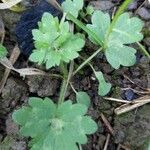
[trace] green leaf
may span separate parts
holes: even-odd
[[[118,43],[127,44],[129,44],[140,41],[142,38],[143,40],[143,36],[141,32],[143,25],[142,21],[139,19],[135,17],[130,18],[129,14],[127,13],[123,13],[125,14],[120,15],[118,19],[115,24],[111,34],[110,33],[109,40],[110,42],[114,40],[115,38],[115,41],[118,41]]]
[[[82,118],[82,126],[84,126],[84,129],[87,134],[91,134],[97,131],[97,129],[98,129],[96,124],[89,116],[85,116],[87,117]]]
[[[68,62],[78,57],[79,56],[78,52],[84,47],[85,42],[83,38],[77,34],[74,34],[69,31],[69,23],[67,22],[61,22],[61,24],[60,25],[57,16],[55,19],[51,14],[47,13],[44,13],[42,17],[41,22],[38,23],[39,27],[39,29],[36,29],[32,30],[33,37],[35,45],[35,48],[29,58],[31,62],[32,61],[37,63],[40,65],[44,63],[46,64],[46,68],[48,69],[55,66],[59,66],[61,61]]]
[[[88,24],[87,27],[93,31],[104,43],[105,54],[108,62],[110,63],[113,68],[117,69],[121,66],[119,65],[128,66],[132,66],[136,61],[136,54],[135,56],[136,51],[135,49],[128,46],[123,45],[125,44],[129,44],[140,41],[143,37],[142,33],[141,32],[143,25],[142,21],[139,19],[135,17],[130,18],[129,14],[127,13],[121,14],[118,18],[113,27],[111,31],[110,28],[110,19],[109,15],[104,13],[100,11],[95,11],[92,16],[92,24]],[[90,38],[92,42],[97,43],[90,37],[88,38]]]
[[[26,123],[31,112],[31,108],[27,107],[22,107],[22,109],[20,109],[14,112],[12,116],[13,120],[15,120],[16,123],[20,125],[25,125],[25,123]]]
[[[0,44],[0,59],[6,56],[7,54],[7,50],[4,46]]]
[[[87,106],[78,103],[74,104],[69,100],[59,105],[55,105],[51,99],[47,98],[43,99],[35,97],[31,97],[30,99],[29,97],[29,106],[24,107],[18,110],[13,113],[13,117],[14,121],[20,125],[21,125],[20,133],[25,136],[27,137],[31,137],[32,139],[29,144],[29,147],[33,150],[55,150],[53,149],[60,150],[78,150],[76,143],[81,144],[85,144],[87,141],[87,134],[91,134],[97,131],[97,126],[95,122],[89,117],[85,115],[87,112]]]
[[[76,18],[78,17],[79,12],[83,7],[83,0],[65,0],[62,4],[63,11],[64,10],[67,14],[69,12],[71,14]]]
[[[84,105],[88,107],[90,106],[90,98],[86,92],[77,92],[76,94],[76,98],[77,102]]]
[[[87,27],[91,30],[99,37],[100,41],[103,41],[104,42],[107,31],[110,25],[110,17],[109,15],[104,13],[100,11],[94,11],[93,15],[92,16],[92,24],[88,24]],[[92,42],[96,43],[94,39],[90,37],[88,38],[90,38]]]
[[[125,46],[121,44],[116,41],[112,41],[114,42],[110,44],[105,52],[106,57],[108,62],[110,63],[113,68],[117,69],[121,66],[120,65],[126,66],[130,66],[134,65],[136,61],[136,57],[135,55],[136,51],[135,49],[128,46]]]
[[[100,72],[95,72],[96,77],[99,82],[98,93],[100,96],[106,96],[104,95],[108,94],[108,92],[109,92],[111,88],[111,84],[106,82],[103,76],[102,72],[98,71]]]
[[[94,11],[94,10],[93,6],[88,5],[86,9],[86,13],[89,15],[92,15]]]

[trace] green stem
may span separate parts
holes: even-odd
[[[150,59],[150,55],[144,47],[143,45],[138,42],[137,41],[138,46],[142,49],[141,50],[144,54],[146,56]]]
[[[73,70],[74,63],[75,62],[71,61],[69,70],[69,74],[66,68],[68,67],[63,65],[65,64],[61,64],[61,69],[64,75],[63,83],[62,84],[61,88],[60,95],[59,99],[58,104],[62,104],[64,101],[65,97],[69,82],[71,78]]]
[[[74,93],[77,94],[77,92],[71,82],[70,85]]]
[[[67,66],[65,66],[62,62],[60,65],[61,72],[63,73],[63,79],[60,91],[60,94],[58,104],[62,104],[64,102],[66,91],[67,77],[68,75]]]
[[[96,51],[88,58],[74,71],[73,75],[74,75],[88,63],[102,50],[102,48],[101,48]]]
[[[87,28],[82,22],[75,18],[72,14],[68,13],[67,15],[69,19],[82,29],[90,36],[99,44],[102,46],[103,46],[103,41],[101,41],[97,35],[92,31]]]
[[[65,92],[67,81],[68,80],[64,78],[63,82],[61,86],[60,94],[58,104],[62,104],[64,102],[66,91]]]

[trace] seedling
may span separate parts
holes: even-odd
[[[57,17],[55,18],[50,14],[45,12],[40,23],[39,21],[39,29],[35,29],[32,31],[33,35],[33,39],[35,40],[35,48],[36,48],[30,56],[30,58],[29,59],[34,62],[38,62],[39,65],[45,63],[46,63],[46,69],[48,69],[55,66],[59,66],[60,64],[60,62],[66,62],[68,63],[69,61],[74,59],[78,57],[79,56],[78,51],[81,51],[81,49],[84,45],[85,44],[84,39],[81,38],[80,34],[74,34],[69,31],[69,24],[68,22],[64,22],[65,16],[65,14],[60,23]]]
[[[53,150],[74,150],[78,149],[76,143],[80,144],[84,144],[87,142],[87,138],[86,134],[90,134],[95,132],[97,130],[97,126],[95,122],[88,116],[85,115],[87,111],[87,107],[86,106],[79,103],[73,104],[70,100],[66,101],[59,105],[54,104],[53,101],[48,98],[42,99],[33,97],[29,99],[29,105],[28,107],[24,107],[13,114],[13,118],[18,124],[22,126],[20,130],[21,134],[27,137],[29,136],[33,138],[30,142],[30,144],[31,150],[44,150],[48,149]]]
[[[40,65],[45,64],[47,69],[57,66],[60,68],[60,72],[63,76],[63,80],[60,92],[60,96],[57,104],[54,104],[53,101],[48,98],[43,99],[34,97],[29,99],[29,106],[25,106],[13,113],[13,120],[21,126],[20,133],[24,136],[32,138],[28,146],[33,150],[78,150],[78,145],[87,143],[86,134],[93,134],[97,129],[97,125],[90,117],[86,115],[87,110],[90,105],[90,98],[86,92],[80,91],[76,91],[70,80],[72,76],[79,72],[85,65],[89,65],[93,71],[99,83],[98,90],[98,95],[104,96],[111,90],[111,84],[106,82],[103,74],[100,70],[96,71],[90,62],[95,56],[101,52],[104,52],[107,60],[113,68],[117,69],[121,66],[132,66],[136,61],[136,55],[135,57],[136,50],[128,45],[126,45],[140,41],[143,37],[141,31],[143,24],[141,20],[135,17],[130,17],[128,13],[121,14],[127,3],[125,2],[112,21],[112,23],[109,14],[104,13],[101,11],[94,11],[90,6],[86,10],[86,14],[92,15],[91,20],[91,24],[86,25],[77,19],[83,7],[83,0],[67,0],[62,3],[63,16],[60,22],[56,16],[55,18],[50,14],[45,12],[41,20],[38,24],[39,28],[32,31],[35,45],[35,49],[30,56],[30,61],[38,63]],[[73,61],[80,56],[80,51],[84,49],[85,42],[84,38],[85,36],[80,33],[74,33],[70,28],[69,22],[65,20],[71,20],[75,25],[77,25],[87,33],[90,40],[100,48],[85,60],[83,55],[79,58],[83,58],[83,63],[79,65],[77,69],[73,71]],[[77,103],[73,104],[70,100],[64,101],[67,88],[69,83],[76,95],[76,99]],[[70,64],[70,68],[68,71],[68,64]]]

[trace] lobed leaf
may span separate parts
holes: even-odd
[[[43,99],[39,98],[33,97],[29,99],[29,106],[21,108],[13,113],[13,117],[14,121],[18,123],[21,127],[20,131],[22,135],[29,137],[33,138],[32,139],[29,144],[31,148],[31,150],[55,150],[53,149],[62,150],[78,150],[76,143],[83,144],[87,143],[87,136],[85,135],[93,133],[97,130],[97,126],[95,122],[89,117],[85,115],[87,111],[87,106],[78,103],[74,104],[69,100],[57,106],[48,98]]]
[[[139,19],[135,17],[130,17],[128,13],[121,14],[115,24],[112,30],[110,30],[110,19],[109,15],[104,13],[100,11],[95,11],[92,16],[92,24],[88,24],[87,27],[93,31],[104,43],[105,53],[107,60],[111,65],[113,68],[117,69],[121,66],[119,65],[128,66],[132,66],[136,61],[136,57],[135,55],[136,51],[135,49],[128,46],[123,45],[125,44],[129,44],[140,41],[143,37],[142,33],[141,32],[143,25],[142,21]],[[92,41],[95,43],[95,41],[90,37],[89,37],[91,40]]]
[[[35,50],[32,51],[34,52],[30,55],[29,59],[34,62],[38,63],[40,65],[44,63],[46,64],[46,68],[48,69],[55,66],[59,66],[60,62],[63,61],[67,63],[71,60],[72,60],[78,57],[79,56],[78,52],[81,51],[82,47],[84,46],[85,42],[83,38],[77,34],[74,34],[69,31],[69,23],[67,22],[62,22],[60,25],[57,16],[55,19],[51,14],[47,13],[44,13],[42,17],[41,22],[38,23],[39,27],[39,29],[34,29],[32,32],[35,45]]]
[[[96,12],[95,10],[92,16],[92,19],[91,20],[92,24],[87,24],[87,27],[91,30],[99,37],[100,41],[103,41],[104,43],[106,35],[108,29],[110,25],[110,16],[107,14],[97,10]],[[94,39],[93,39],[90,37],[89,37],[91,41],[97,44],[99,44],[95,42]]]
[[[84,105],[88,107],[90,106],[90,99],[89,95],[85,92],[77,92],[76,94],[76,98],[77,102]]]

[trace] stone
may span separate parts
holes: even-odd
[[[135,10],[137,7],[137,1],[132,2],[130,5],[129,3],[128,10],[130,11]]]
[[[14,142],[12,146],[12,150],[26,150],[27,148],[26,142],[24,141],[18,141]]]
[[[149,20],[150,18],[150,10],[147,9],[143,7],[141,7],[137,12],[138,15],[144,20]]]
[[[15,136],[19,133],[19,129],[18,125],[15,125],[17,124],[13,121],[11,116],[13,115],[10,114],[7,119],[6,122],[6,132],[8,136]]]
[[[113,7],[114,7],[114,5],[111,1],[105,0],[101,1],[93,1],[89,3],[89,4],[93,6],[95,10],[100,10],[104,11],[109,10]]]
[[[17,80],[11,77],[12,78],[8,78],[8,79],[5,86],[2,91],[2,98],[8,102],[9,101],[13,101],[11,100],[16,101],[20,100],[24,97],[25,97],[27,90],[26,84],[23,82],[19,80]]]
[[[58,87],[58,83],[57,79],[52,78],[50,77],[34,76],[30,76],[29,75],[28,80],[27,84],[29,85],[29,91],[32,93],[37,93],[38,95],[39,96],[44,97],[49,96],[53,96],[56,92]]]

